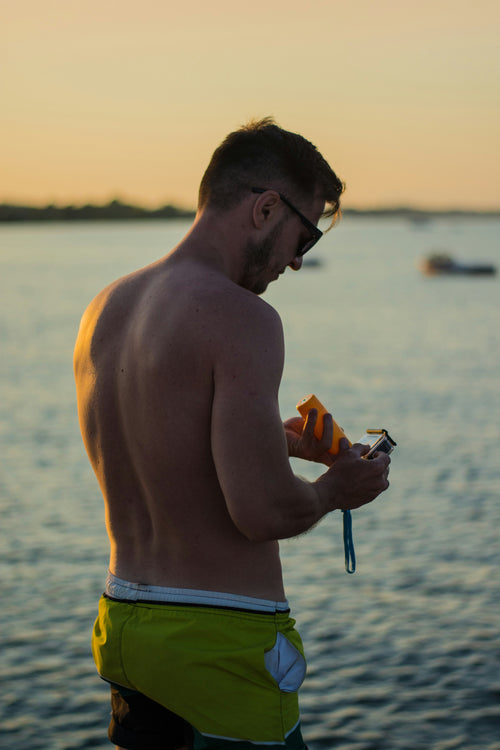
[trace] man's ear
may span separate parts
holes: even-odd
[[[273,219],[281,202],[279,195],[276,191],[268,190],[266,192],[257,195],[256,199],[254,202],[252,212],[252,219],[255,227],[259,229],[264,228],[267,222],[271,219]]]

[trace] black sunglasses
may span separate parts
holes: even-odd
[[[302,223],[310,233],[311,237],[297,253],[297,257],[301,257],[313,247],[319,240],[323,236],[323,232],[320,230],[306,217],[282,194],[278,193],[280,200],[292,210],[300,219]],[[258,194],[266,193],[269,189],[253,187],[251,192]]]

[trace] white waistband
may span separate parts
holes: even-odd
[[[106,583],[105,594],[112,598],[130,601],[170,602],[171,603],[203,605],[215,607],[226,607],[263,612],[285,612],[289,610],[289,605],[287,600],[279,602],[233,594],[200,590],[175,588],[128,582],[108,572]]]

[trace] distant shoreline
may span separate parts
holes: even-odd
[[[0,204],[0,222],[25,222],[36,221],[40,222],[59,221],[84,221],[156,219],[192,218],[196,215],[194,211],[180,208],[169,204],[156,209],[149,209],[124,203],[118,200],[114,200],[104,205],[87,204],[82,206],[71,205],[63,206],[50,205],[42,207],[8,204]]]
[[[43,207],[29,206],[14,204],[0,204],[0,222],[7,223],[21,222],[78,221],[94,221],[109,220],[113,221],[157,219],[193,219],[196,211],[168,204],[157,209],[149,209],[124,203],[118,200],[114,200],[104,205],[87,204],[82,206],[69,205],[65,206],[48,205]],[[407,207],[382,207],[369,209],[345,208],[341,214],[346,217],[373,218],[402,218],[422,224],[435,218],[500,218],[500,210],[468,210],[454,209],[430,210]]]

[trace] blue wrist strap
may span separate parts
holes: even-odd
[[[343,534],[345,557],[345,568],[347,573],[351,574],[355,572],[356,567],[356,563],[352,532],[352,518],[350,509],[343,511]]]

